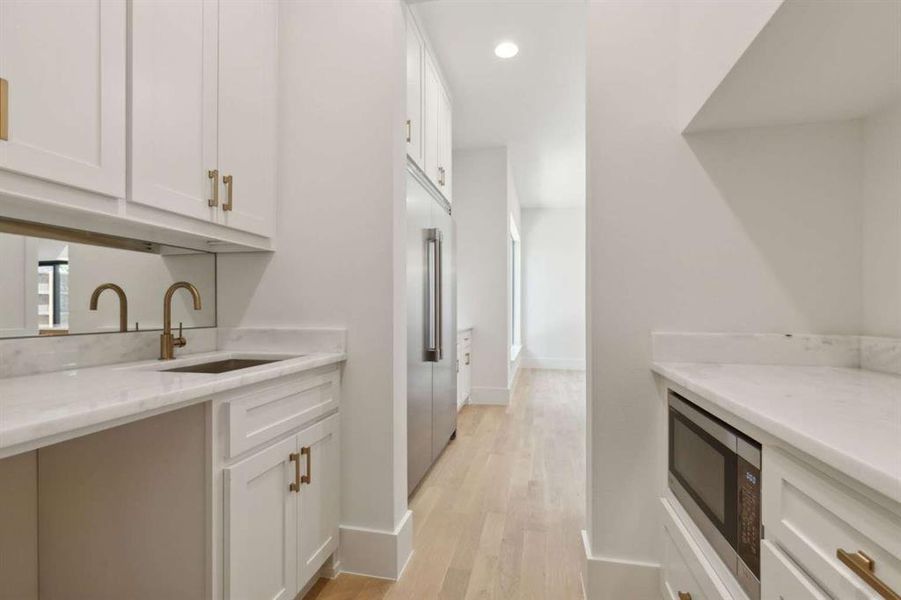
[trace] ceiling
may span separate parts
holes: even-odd
[[[498,146],[507,146],[516,187],[522,207],[564,207],[585,205],[585,2],[581,0],[433,0],[414,4],[413,9],[432,45],[451,90],[454,114],[454,149]],[[515,58],[504,60],[493,55],[497,42],[513,40],[521,49]]]

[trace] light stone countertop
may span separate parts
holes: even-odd
[[[843,367],[653,362],[651,370],[765,432],[785,445],[795,448],[901,504],[901,376]]]
[[[289,358],[272,363],[220,374],[180,373],[161,372],[155,369],[172,368],[233,358],[283,358],[292,354],[237,351],[215,351],[188,355],[162,364],[159,360],[151,360],[0,379],[0,458],[6,457],[111,427],[209,400],[213,394],[344,361],[345,353],[313,353]]]

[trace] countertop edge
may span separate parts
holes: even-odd
[[[109,406],[86,410],[74,415],[70,414],[38,423],[26,423],[20,427],[3,431],[0,443],[0,459],[5,458],[57,443],[154,416],[210,400],[212,396],[232,390],[346,361],[346,353],[318,353],[247,370],[216,375],[192,374],[196,381],[183,385],[176,390],[150,391],[132,400]],[[92,367],[91,370],[106,369],[120,373],[131,367],[120,365],[109,365],[104,367]],[[230,350],[207,353],[219,355],[239,352]]]
[[[901,481],[891,473],[883,471],[846,453],[839,451],[822,441],[794,430],[760,412],[755,411],[738,402],[688,378],[674,370],[678,365],[691,363],[664,363],[654,361],[651,365],[652,372],[692,392],[714,404],[731,414],[757,427],[787,446],[808,455],[841,473],[845,476],[901,505]]]

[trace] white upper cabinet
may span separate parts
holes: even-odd
[[[131,202],[270,238],[274,231],[276,194],[277,42],[277,3],[273,0],[186,0],[178,3],[159,0],[135,0],[132,12],[132,107]]]
[[[424,150],[423,155],[424,171],[431,181],[437,185],[439,172],[439,122],[440,118],[439,113],[440,98],[442,93],[440,80],[431,56],[426,55],[425,59],[423,95],[424,101]]]
[[[439,94],[438,115],[438,185],[448,202],[452,202],[452,155],[453,151],[452,136],[452,111],[449,97],[446,90],[442,87]]]
[[[424,45],[414,21],[408,18],[406,26],[406,57],[407,91],[406,97],[407,113],[406,132],[407,154],[420,168],[424,168],[423,161],[423,80],[424,58]]]
[[[197,219],[214,219],[216,214],[209,201],[216,191],[216,180],[209,177],[209,172],[217,169],[217,85],[218,67],[217,44],[217,3],[209,0],[185,0],[178,2],[155,0],[133,0],[131,13],[132,69],[130,184],[130,201]]]
[[[278,8],[275,0],[228,0],[219,3],[218,146],[218,166],[222,180],[219,222],[229,227],[268,237],[274,233],[276,203],[277,99],[277,50]]]
[[[452,197],[452,108],[448,91],[444,84],[436,60],[429,51],[428,46],[411,13],[407,13],[406,25],[407,95],[407,155],[425,174],[431,182],[450,203]]]
[[[125,194],[125,173],[126,9],[125,0],[1,0],[0,5],[0,78],[7,80],[8,112],[7,140],[0,139],[0,169],[9,171],[121,199]]]

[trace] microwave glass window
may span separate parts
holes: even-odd
[[[699,496],[704,505],[715,514],[720,523],[725,522],[725,457],[678,419],[673,419],[674,469],[694,493]]]

